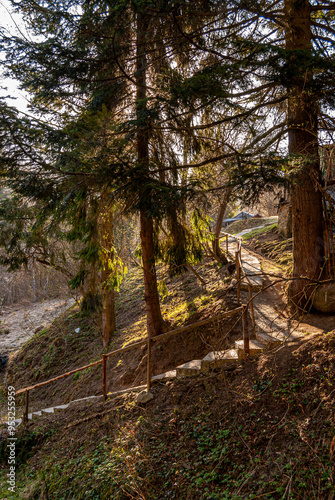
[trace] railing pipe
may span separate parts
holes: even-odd
[[[92,363],[88,365],[78,368],[49,380],[36,384],[32,386],[21,389],[20,388],[17,392],[16,390],[16,395],[18,395],[27,391],[27,390],[31,391],[30,390],[38,388],[43,386],[71,375],[84,370],[90,368],[99,364],[102,363],[102,359]]]
[[[237,303],[240,304],[240,292],[241,282],[240,284],[241,278],[241,270],[239,256],[239,251],[236,251],[235,253],[236,265],[236,270],[237,288]]]
[[[147,341],[147,391],[149,391],[151,387],[151,382],[152,364],[152,359],[151,342],[151,338],[148,338]]]
[[[102,363],[102,382],[103,396],[103,400],[106,401],[107,397],[107,360],[108,358],[106,354],[103,354]]]
[[[248,317],[248,306],[244,304],[243,309],[242,318],[243,338],[245,360],[247,360],[250,354],[250,346],[249,342],[250,338],[249,338]]]

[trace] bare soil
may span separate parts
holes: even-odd
[[[0,354],[5,354],[17,350],[35,334],[39,330],[46,327],[57,317],[75,302],[73,298],[69,297],[61,299],[50,299],[35,303],[30,302],[13,304],[9,306],[2,306],[0,313]]]

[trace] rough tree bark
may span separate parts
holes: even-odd
[[[164,324],[160,307],[155,263],[154,248],[154,239],[153,220],[150,214],[150,199],[152,195],[144,186],[141,193],[141,196],[147,207],[142,209],[140,215],[140,232],[144,278],[145,297],[147,320],[147,326],[148,336],[151,337],[161,334],[164,330]],[[137,88],[136,93],[137,103],[136,107],[137,115],[137,119],[140,124],[137,131],[137,159],[144,172],[149,172],[149,135],[148,124],[146,118],[146,99],[147,95],[146,86],[146,67],[147,63],[146,52],[146,35],[148,28],[148,20],[146,14],[137,13],[137,55],[136,82]]]
[[[303,162],[304,165],[291,192],[293,228],[293,278],[305,277],[312,279],[319,279],[322,268],[324,257],[324,252],[322,222],[323,215],[321,194],[316,187],[316,181],[320,181],[320,172],[318,150],[318,106],[317,97],[313,88],[313,74],[311,69],[306,65],[301,64],[302,58],[306,61],[312,54],[310,10],[309,0],[285,0],[286,36],[286,47],[290,52],[288,66],[290,77],[287,85],[288,91],[288,130],[289,154],[295,156],[297,161]],[[307,286],[307,281],[298,279],[291,282],[289,293],[291,301],[300,307],[305,307],[309,299],[311,288]]]
[[[111,274],[111,270],[108,261],[113,259],[113,251],[111,250],[113,243],[113,216],[111,210],[103,204],[100,216],[100,229],[102,253],[102,267],[100,276],[102,287],[102,334],[103,346],[104,348],[108,346],[111,336],[116,328],[115,299],[115,294],[114,289],[111,289],[108,282]]]
[[[229,187],[225,189],[224,194],[222,200],[220,204],[216,222],[214,230],[214,234],[215,238],[212,245],[214,254],[217,258],[221,260],[224,264],[228,264],[228,260],[224,253],[221,251],[219,239],[222,227],[223,220],[224,216],[229,200],[229,198],[232,192],[233,187]]]

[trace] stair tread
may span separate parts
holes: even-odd
[[[264,344],[260,341],[256,339],[249,339],[249,349],[259,349],[263,350],[265,348]],[[242,338],[241,340],[235,341],[235,346],[240,349],[243,349],[244,341]]]
[[[201,372],[202,360],[192,360],[190,361],[185,363],[181,365],[176,368],[176,373],[177,377],[182,376],[186,376],[184,377],[197,375]]]
[[[153,381],[165,380],[173,378],[177,377],[176,376],[176,370],[172,370],[158,375],[153,376],[151,379]]]
[[[201,361],[203,360],[192,360],[190,361],[178,366],[176,369],[199,369],[200,371],[201,367]]]
[[[80,402],[93,399],[100,398],[103,396],[101,395],[97,395],[99,396],[89,396],[82,398],[74,400],[68,403],[70,404],[78,402]]]
[[[54,409],[52,406],[51,408],[47,408],[40,410],[43,412],[52,414],[53,412],[54,414]]]
[[[132,387],[130,388],[117,391],[113,392],[108,392],[107,395],[109,397],[115,397],[124,394],[132,392],[136,392],[141,391],[147,388],[147,385],[142,385],[140,386]],[[79,401],[81,400],[76,400]]]
[[[281,344],[281,341],[278,339],[264,332],[256,332],[256,336],[258,340],[265,343],[266,345],[270,344]]]
[[[220,360],[233,360],[238,359],[238,357],[236,349],[227,349],[229,350],[219,351],[213,351],[207,354],[203,359],[203,361]]]

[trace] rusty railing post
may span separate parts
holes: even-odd
[[[103,354],[102,363],[102,380],[103,396],[103,400],[106,401],[107,395],[107,359],[108,359],[106,354]]]
[[[147,341],[147,391],[149,391],[151,387],[151,377],[152,361],[151,342],[151,338],[148,338]]]
[[[250,354],[249,336],[248,317],[248,307],[247,305],[243,305],[242,319],[243,337],[243,344],[245,360],[247,360]]]
[[[241,271],[239,259],[239,251],[236,251],[235,253],[236,265],[236,270],[237,288],[237,302],[239,305],[240,301],[240,289]]]
[[[249,294],[250,306],[251,315],[252,319],[253,330],[255,333],[255,321],[254,306],[253,302],[252,287],[250,283],[248,285]]]
[[[28,418],[29,400],[29,390],[25,391],[25,409],[23,415],[23,424],[27,424],[28,422]]]

